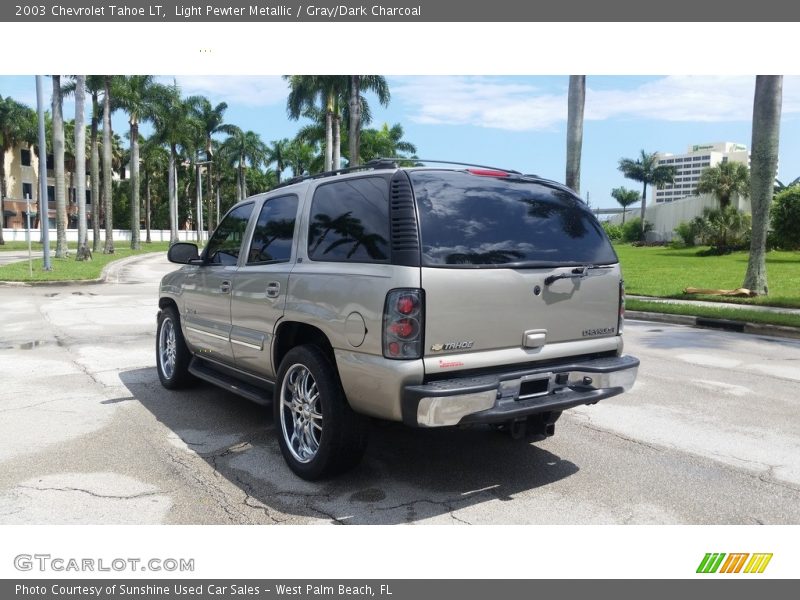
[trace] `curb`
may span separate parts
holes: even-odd
[[[0,281],[0,286],[5,287],[24,287],[71,286],[90,285],[106,283],[111,275],[113,271],[117,270],[146,257],[161,253],[163,251],[154,251],[123,258],[111,262],[104,266],[98,278],[82,280],[63,280],[41,281],[24,282],[14,281]]]
[[[734,320],[650,312],[628,310],[625,314],[626,319],[639,320],[685,325],[693,327],[724,330],[755,335],[762,335],[800,339],[800,328],[784,326],[754,323]]]

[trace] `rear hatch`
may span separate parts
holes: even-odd
[[[564,188],[538,180],[491,171],[414,170],[409,172],[418,208],[422,253],[422,285],[425,295],[425,357],[515,349],[534,354],[549,344],[606,338],[617,336],[621,276],[617,257],[604,231],[582,200]]]

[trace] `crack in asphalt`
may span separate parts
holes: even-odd
[[[471,525],[473,524],[455,515],[455,511],[459,510],[453,505],[464,502],[468,500],[460,498],[458,499],[435,500],[427,499],[420,499],[411,501],[388,507],[376,507],[372,510],[376,512],[382,512],[401,509],[402,508],[412,508],[418,504],[428,504],[444,508],[452,519],[463,524]]]
[[[15,411],[22,410],[56,402],[57,402],[61,399],[56,398],[51,400],[44,401],[32,404],[18,407],[10,408],[0,410],[0,413]]]
[[[78,492],[87,494],[93,497],[104,499],[129,500],[152,496],[162,495],[164,493],[159,491],[147,492],[142,492],[137,494],[125,495],[118,495],[102,494],[86,489],[74,487],[40,487],[23,485],[19,485],[18,488],[36,491]]]
[[[675,450],[676,448],[672,446],[660,446],[641,441],[616,432],[605,429],[593,424],[590,417],[587,415],[571,415],[578,418],[578,420],[585,419],[585,422],[579,422],[578,425],[582,427],[598,433],[607,434],[627,442],[639,445],[658,452],[664,452],[671,449]]]
[[[175,470],[183,477],[187,477],[196,484],[203,488],[210,497],[214,499],[232,523],[237,524],[241,523],[246,519],[246,515],[240,512],[234,511],[229,500],[227,492],[220,487],[202,477],[199,472],[195,472],[191,465],[184,461],[175,453],[168,452],[167,455],[171,462],[179,468]]]
[[[680,448],[676,446],[658,446],[649,444],[612,431],[601,428],[591,423],[591,418],[587,415],[573,415],[578,421],[585,420],[585,422],[577,422],[580,426],[596,432],[610,435],[631,443],[637,444],[659,452],[673,451],[680,454],[685,454],[713,461],[743,473],[748,476],[759,480],[765,483],[772,484],[796,492],[800,492],[800,486],[777,478],[775,474],[775,469],[787,466],[785,465],[772,465],[758,461],[751,460],[732,455],[715,452],[711,452],[707,455]],[[730,463],[729,460],[755,465],[756,472],[738,467]]]

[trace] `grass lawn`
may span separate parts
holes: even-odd
[[[18,281],[22,282],[37,281],[89,280],[98,278],[103,268],[111,262],[131,256],[157,251],[166,252],[169,246],[169,242],[160,242],[148,244],[142,244],[142,250],[132,251],[123,241],[115,245],[115,253],[107,255],[100,252],[93,254],[93,260],[79,262],[75,260],[75,244],[69,246],[69,258],[61,259],[51,258],[52,271],[44,271],[41,246],[39,245],[38,252],[34,249],[33,278],[29,273],[29,264],[27,260],[13,263],[0,267],[0,281]],[[55,248],[54,243],[51,248]]]
[[[707,248],[634,247],[626,244],[618,244],[615,248],[620,259],[627,293],[635,295],[749,304],[754,304],[800,308],[800,252],[772,251],[766,255],[769,296],[750,298],[738,298],[684,294],[683,289],[687,287],[722,289],[735,289],[741,287],[747,266],[748,252],[738,252],[722,256],[699,256],[698,252]],[[663,309],[657,312],[668,312]],[[686,314],[700,314],[693,312]]]
[[[788,314],[778,314],[749,310],[745,308],[732,308],[712,306],[704,306],[669,304],[660,302],[654,302],[628,298],[626,302],[626,310],[663,313],[742,321],[753,323],[788,326],[800,328],[800,316]]]

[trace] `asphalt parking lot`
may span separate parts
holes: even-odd
[[[0,523],[218,523],[523,524],[690,523],[711,524],[800,523],[800,342],[639,321],[626,324],[626,350],[642,360],[638,384],[630,394],[564,413],[553,438],[530,445],[486,429],[411,430],[396,424],[374,422],[366,458],[356,470],[334,481],[307,483],[293,476],[281,458],[270,411],[203,383],[181,393],[164,390],[158,382],[154,354],[157,281],[173,267],[161,255],[136,258],[116,268],[105,284],[37,287],[0,286],[4,314],[0,351]]]

